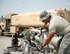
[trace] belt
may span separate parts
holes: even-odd
[[[63,35],[65,35],[69,33],[70,31],[69,31],[65,34]]]
[[[68,34],[70,31],[68,31],[68,32],[60,36],[64,37],[64,35]]]

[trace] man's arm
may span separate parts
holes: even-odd
[[[49,32],[47,37],[43,42],[41,46],[43,48],[50,42],[53,37],[55,33],[53,32]]]

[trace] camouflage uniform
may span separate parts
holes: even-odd
[[[61,42],[58,54],[70,54],[70,31],[65,35],[64,36],[62,42]]]

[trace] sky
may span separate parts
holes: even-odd
[[[65,8],[70,10],[70,0],[0,0],[0,16],[3,15],[7,14],[8,13],[19,13],[17,14],[21,13],[30,12],[41,11],[51,9],[61,8]]]

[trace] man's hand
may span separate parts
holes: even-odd
[[[44,49],[40,46],[38,46],[37,49],[38,51],[42,51],[40,50]]]

